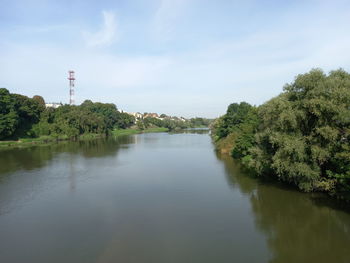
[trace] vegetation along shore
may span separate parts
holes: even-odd
[[[212,134],[219,152],[229,153],[233,158],[240,160],[243,165],[258,176],[272,177],[296,186],[304,192],[321,191],[344,198],[349,199],[350,187],[350,74],[341,69],[325,74],[321,69],[315,69],[305,74],[298,75],[293,83],[285,85],[282,93],[278,96],[257,107],[244,102],[229,105],[226,114],[216,120],[212,127]]]
[[[193,118],[189,119],[173,117],[162,114],[160,118],[157,114],[140,114],[136,117],[132,115],[118,110],[116,105],[111,103],[103,103],[86,100],[80,105],[62,105],[56,108],[52,107],[46,107],[44,99],[40,96],[35,96],[32,98],[18,94],[13,94],[4,88],[0,88],[0,148],[15,146],[24,146],[68,140],[76,140],[89,139],[110,136],[116,136],[140,133],[145,132],[160,132],[177,130],[186,128],[208,126],[211,120],[200,118]]]

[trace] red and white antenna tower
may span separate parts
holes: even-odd
[[[74,105],[74,85],[75,85],[74,83],[75,79],[74,72],[75,71],[71,70],[69,72],[68,70],[69,76],[68,76],[70,91],[70,98],[69,103],[70,105]]]

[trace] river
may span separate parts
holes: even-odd
[[[209,135],[200,131],[173,134],[163,133],[142,134],[116,138],[64,143],[0,151],[0,263],[80,263],[98,262],[143,263],[270,262],[292,263],[297,262],[350,262],[350,213],[335,207],[316,194],[303,194],[291,188],[255,179],[244,173],[230,157],[216,154]]]

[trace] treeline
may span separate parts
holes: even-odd
[[[118,111],[115,104],[94,102],[87,100],[80,105],[63,105],[57,108],[50,107],[46,108],[44,99],[40,96],[35,96],[32,98],[17,94],[11,94],[6,88],[0,88],[0,140],[17,140],[20,138],[35,138],[45,136],[49,136],[52,138],[71,138],[75,139],[82,134],[103,134],[108,135],[113,129],[124,129],[132,127],[142,130],[155,127],[164,127],[171,131],[174,130],[187,128],[208,126],[212,120],[201,118],[194,118],[187,120],[182,118],[170,117],[163,114],[163,118],[157,118],[149,117],[136,120],[134,116]]]
[[[162,127],[166,128],[170,131],[179,130],[189,128],[191,128],[208,127],[212,121],[211,119],[201,118],[199,117],[193,118],[186,120],[178,118],[174,119],[169,117],[164,114],[161,115],[162,118],[148,117],[138,120],[137,123],[138,128],[142,130],[151,127]]]
[[[258,107],[249,104],[245,102],[231,104],[228,108],[226,114],[217,120],[213,126],[213,135],[219,145],[226,141],[230,147],[230,152],[233,158],[241,160],[244,165],[256,173],[257,175],[275,177],[283,181],[294,184],[304,191],[325,191],[331,193],[342,193],[349,196],[350,190],[350,74],[342,70],[331,71],[327,76],[322,70],[314,69],[308,73],[297,76],[294,82],[284,86],[283,93]]]
[[[134,124],[134,118],[128,114],[119,112],[115,104],[97,103],[87,100],[79,106],[66,105],[56,108],[46,108],[44,100],[41,96],[35,96],[32,98],[17,94],[11,94],[6,88],[0,88],[0,140],[15,140],[19,138],[47,136],[56,137],[65,136],[69,138],[75,138],[82,134],[90,133],[107,134],[114,128],[127,128]]]

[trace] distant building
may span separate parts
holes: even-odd
[[[150,117],[155,118],[159,118],[158,114],[156,113],[148,113],[144,115],[144,118]]]
[[[137,119],[142,119],[143,118],[143,114],[142,114],[138,112],[134,113],[127,113],[133,116]]]
[[[62,103],[58,103],[52,102],[54,103],[45,103],[46,108],[57,108],[63,105]]]

